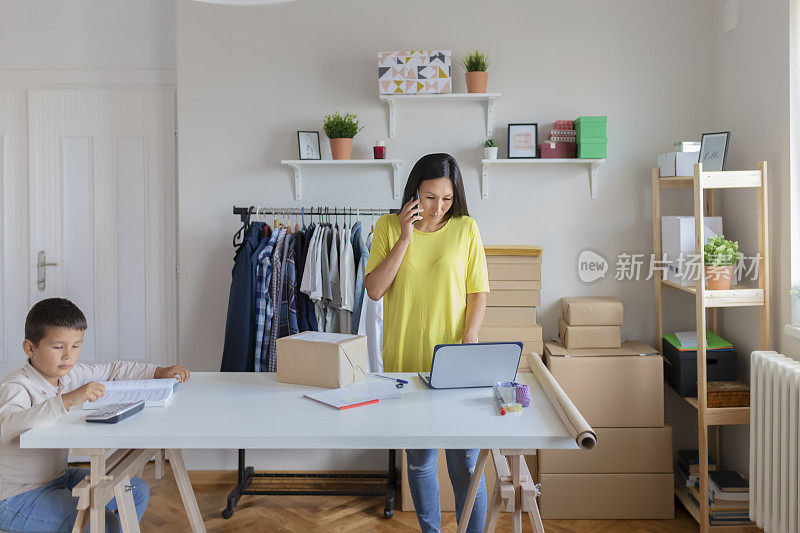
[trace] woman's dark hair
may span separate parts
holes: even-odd
[[[450,179],[453,185],[453,203],[447,214],[456,218],[469,215],[461,173],[458,164],[452,155],[444,153],[435,153],[426,155],[419,159],[411,170],[405,187],[401,206],[403,206],[414,197],[422,181],[446,177]]]
[[[49,298],[38,302],[30,309],[25,322],[25,338],[37,346],[46,333],[47,328],[59,327],[68,329],[85,331],[87,327],[87,322],[84,314],[74,303],[69,300],[61,298]]]

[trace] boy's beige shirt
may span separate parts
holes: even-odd
[[[65,473],[68,457],[68,449],[20,449],[20,435],[30,429],[51,423],[67,413],[60,396],[93,381],[99,381],[153,378],[157,365],[153,364],[118,361],[113,363],[93,365],[77,363],[70,372],[59,380],[59,386],[54,386],[29,363],[4,379],[0,385],[0,500],[40,487]]]

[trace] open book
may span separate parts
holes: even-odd
[[[105,381],[99,382],[105,386],[105,394],[94,402],[84,402],[83,410],[97,410],[113,404],[137,402],[142,400],[146,402],[145,407],[155,407],[164,406],[171,400],[173,393],[179,382],[174,378],[159,379],[133,380]]]

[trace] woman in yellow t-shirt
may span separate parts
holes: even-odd
[[[460,169],[451,154],[427,154],[417,162],[410,173],[403,196],[403,207],[400,213],[381,216],[376,224],[365,276],[367,294],[374,300],[384,298],[383,365],[387,372],[416,372],[429,370],[435,344],[476,343],[486,304],[486,294],[489,290],[485,254],[476,222],[469,217]],[[437,471],[437,450],[407,450],[409,484],[420,525],[424,533],[440,531],[440,505]],[[459,521],[471,475],[477,459],[478,450],[446,450],[447,465],[455,496],[457,517]],[[486,484],[482,479],[468,527],[469,533],[483,531],[486,513]]]

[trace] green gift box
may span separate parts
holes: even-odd
[[[595,138],[606,137],[606,130],[607,116],[581,116],[575,120],[575,125],[576,137],[579,142],[583,138]]]

